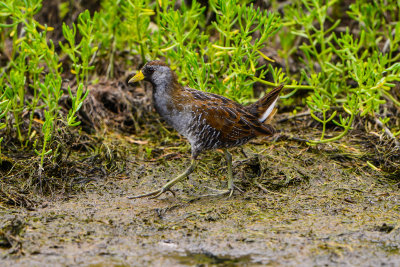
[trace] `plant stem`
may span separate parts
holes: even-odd
[[[321,140],[309,140],[308,143],[316,145],[315,144],[327,143],[335,141],[340,139],[347,134],[347,133],[351,127],[352,124],[354,120],[355,116],[354,112],[352,112],[349,122],[347,127],[345,127],[344,131],[340,134],[338,136],[327,139]]]
[[[311,90],[315,89],[315,87],[310,85],[285,85],[284,88],[291,89],[298,89]],[[279,84],[277,83],[273,83],[262,79],[257,77],[253,77],[253,79],[257,81],[270,86],[275,87],[279,86]]]
[[[384,90],[382,90],[385,95],[395,104],[400,107],[400,102],[393,97],[390,93]]]

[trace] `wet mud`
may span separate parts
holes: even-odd
[[[201,154],[198,169],[185,182],[175,185],[175,197],[169,192],[156,199],[144,199],[128,200],[126,196],[140,194],[157,188],[181,172],[189,162],[189,145],[175,133],[167,128],[157,133],[146,133],[139,137],[116,134],[112,138],[115,149],[124,150],[116,164],[122,171],[116,174],[87,181],[81,189],[66,193],[43,197],[32,209],[4,206],[0,206],[0,250],[1,266],[283,266],[382,266],[400,266],[400,209],[398,180],[389,177],[380,170],[371,168],[366,162],[374,157],[374,152],[353,135],[342,142],[312,147],[283,136],[285,125],[279,125],[281,134],[271,138],[259,139],[240,148],[233,149],[234,182],[238,189],[231,198],[223,197],[198,198],[202,194],[212,193],[209,188],[226,188],[226,166],[223,154],[217,151]],[[304,134],[312,135],[312,130]]]

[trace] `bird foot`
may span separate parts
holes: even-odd
[[[170,181],[157,190],[145,194],[134,196],[128,197],[128,199],[134,199],[139,198],[148,197],[152,199],[156,198],[165,193],[169,191],[170,192],[175,196],[175,194],[170,188],[179,182],[186,178],[192,173],[196,166],[196,162],[193,158],[190,165],[185,171],[185,172]]]
[[[235,188],[229,188],[225,190],[215,189],[216,188],[205,187],[211,190],[217,192],[213,194],[210,194],[202,195],[199,197],[212,197],[228,195],[228,199],[229,198],[233,195],[234,189]]]
[[[168,191],[172,193],[175,198],[175,192],[168,188],[162,187],[160,189],[147,193],[139,195],[126,197],[129,199],[134,199],[146,197],[149,197],[149,199],[153,199],[157,198]]]

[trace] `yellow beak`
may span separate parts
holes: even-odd
[[[140,81],[144,79],[144,75],[143,75],[142,71],[140,71],[127,82],[129,83],[134,83]]]

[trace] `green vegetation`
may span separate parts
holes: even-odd
[[[147,61],[158,58],[163,59],[175,69],[181,82],[191,87],[224,95],[246,104],[254,100],[255,89],[261,83],[272,87],[285,82],[286,88],[283,104],[289,106],[295,116],[300,108],[294,105],[297,94],[301,96],[310,113],[310,117],[321,125],[320,136],[308,141],[311,145],[339,140],[352,129],[356,120],[365,125],[371,121],[395,141],[400,134],[399,118],[392,116],[400,109],[400,101],[395,89],[400,80],[400,10],[398,1],[369,2],[359,0],[344,9],[342,1],[297,0],[283,6],[282,14],[277,13],[279,1],[271,1],[271,6],[267,9],[246,1],[232,0],[228,1],[211,0],[206,7],[194,1],[188,6],[184,0],[179,6],[175,1],[128,0],[124,1],[102,0],[98,11],[84,11],[70,24],[64,23],[60,29],[55,29],[53,25],[41,25],[35,15],[43,8],[41,0],[7,0],[0,3],[0,51],[4,56],[0,62],[0,151],[5,139],[14,139],[22,149],[36,151],[39,161],[39,175],[46,157],[57,156],[59,143],[53,138],[62,129],[80,124],[78,113],[89,93],[88,85],[98,81],[98,77],[120,78],[115,66],[123,66],[124,71],[134,70]],[[72,1],[59,4],[60,21],[73,11]],[[59,104],[63,95],[69,96],[70,105],[66,107]],[[60,31],[59,37],[49,38],[49,33]],[[67,79],[72,80],[68,86],[63,82]],[[93,66],[104,65],[98,70]],[[39,123],[41,128],[33,127]],[[268,51],[277,51],[270,55]]]
[[[41,25],[34,19],[34,15],[42,8],[40,0],[30,1],[9,1],[0,3],[0,11],[4,23],[0,25],[2,29],[3,49],[7,48],[4,43],[11,38],[12,49],[8,64],[2,68],[0,94],[1,103],[0,118],[2,119],[0,127],[5,129],[4,135],[12,135],[15,131],[21,147],[32,148],[40,156],[39,177],[43,168],[44,157],[53,152],[53,136],[59,127],[79,125],[76,115],[88,93],[88,91],[83,95],[85,78],[87,83],[89,66],[88,61],[94,49],[90,48],[90,41],[93,37],[91,32],[93,28],[91,19],[88,11],[82,13],[78,20],[78,29],[82,36],[80,44],[75,46],[76,27],[73,23],[73,31],[67,26],[63,25],[63,33],[69,44],[64,45],[60,44],[64,51],[73,61],[71,72],[75,73],[78,86],[74,95],[68,86],[68,90],[73,104],[66,117],[61,115],[59,102],[62,95],[62,78],[63,70],[59,55],[55,50],[55,46],[52,40],[47,38],[47,32],[55,28]],[[37,120],[42,125],[41,134],[31,130],[35,114],[38,110],[44,113],[44,121]],[[23,115],[27,111],[29,115],[28,121]],[[79,57],[74,56],[79,53]]]
[[[311,86],[313,91],[307,99],[307,103],[312,117],[324,126],[319,140],[310,143],[322,143],[336,140],[344,136],[352,126],[356,116],[363,118],[367,116],[379,118],[383,125],[388,124],[390,119],[381,114],[382,105],[389,101],[400,107],[399,102],[391,95],[390,90],[400,79],[399,49],[400,35],[400,11],[398,1],[365,3],[365,1],[357,1],[349,6],[345,11],[353,23],[357,23],[357,31],[350,32],[349,26],[338,31],[341,20],[328,15],[328,8],[340,9],[340,1],[299,0],[285,7],[284,23],[291,38],[280,38],[290,43],[283,45],[287,50],[281,53],[288,60],[296,41],[301,40],[299,48],[302,52],[299,60],[303,63],[304,67],[300,74],[300,80]],[[342,133],[334,137],[326,139],[326,124],[332,122],[343,129]],[[393,136],[400,135],[399,128]],[[336,16],[342,15],[333,13]],[[342,11],[337,9],[337,13]],[[294,75],[294,80],[298,76]]]

